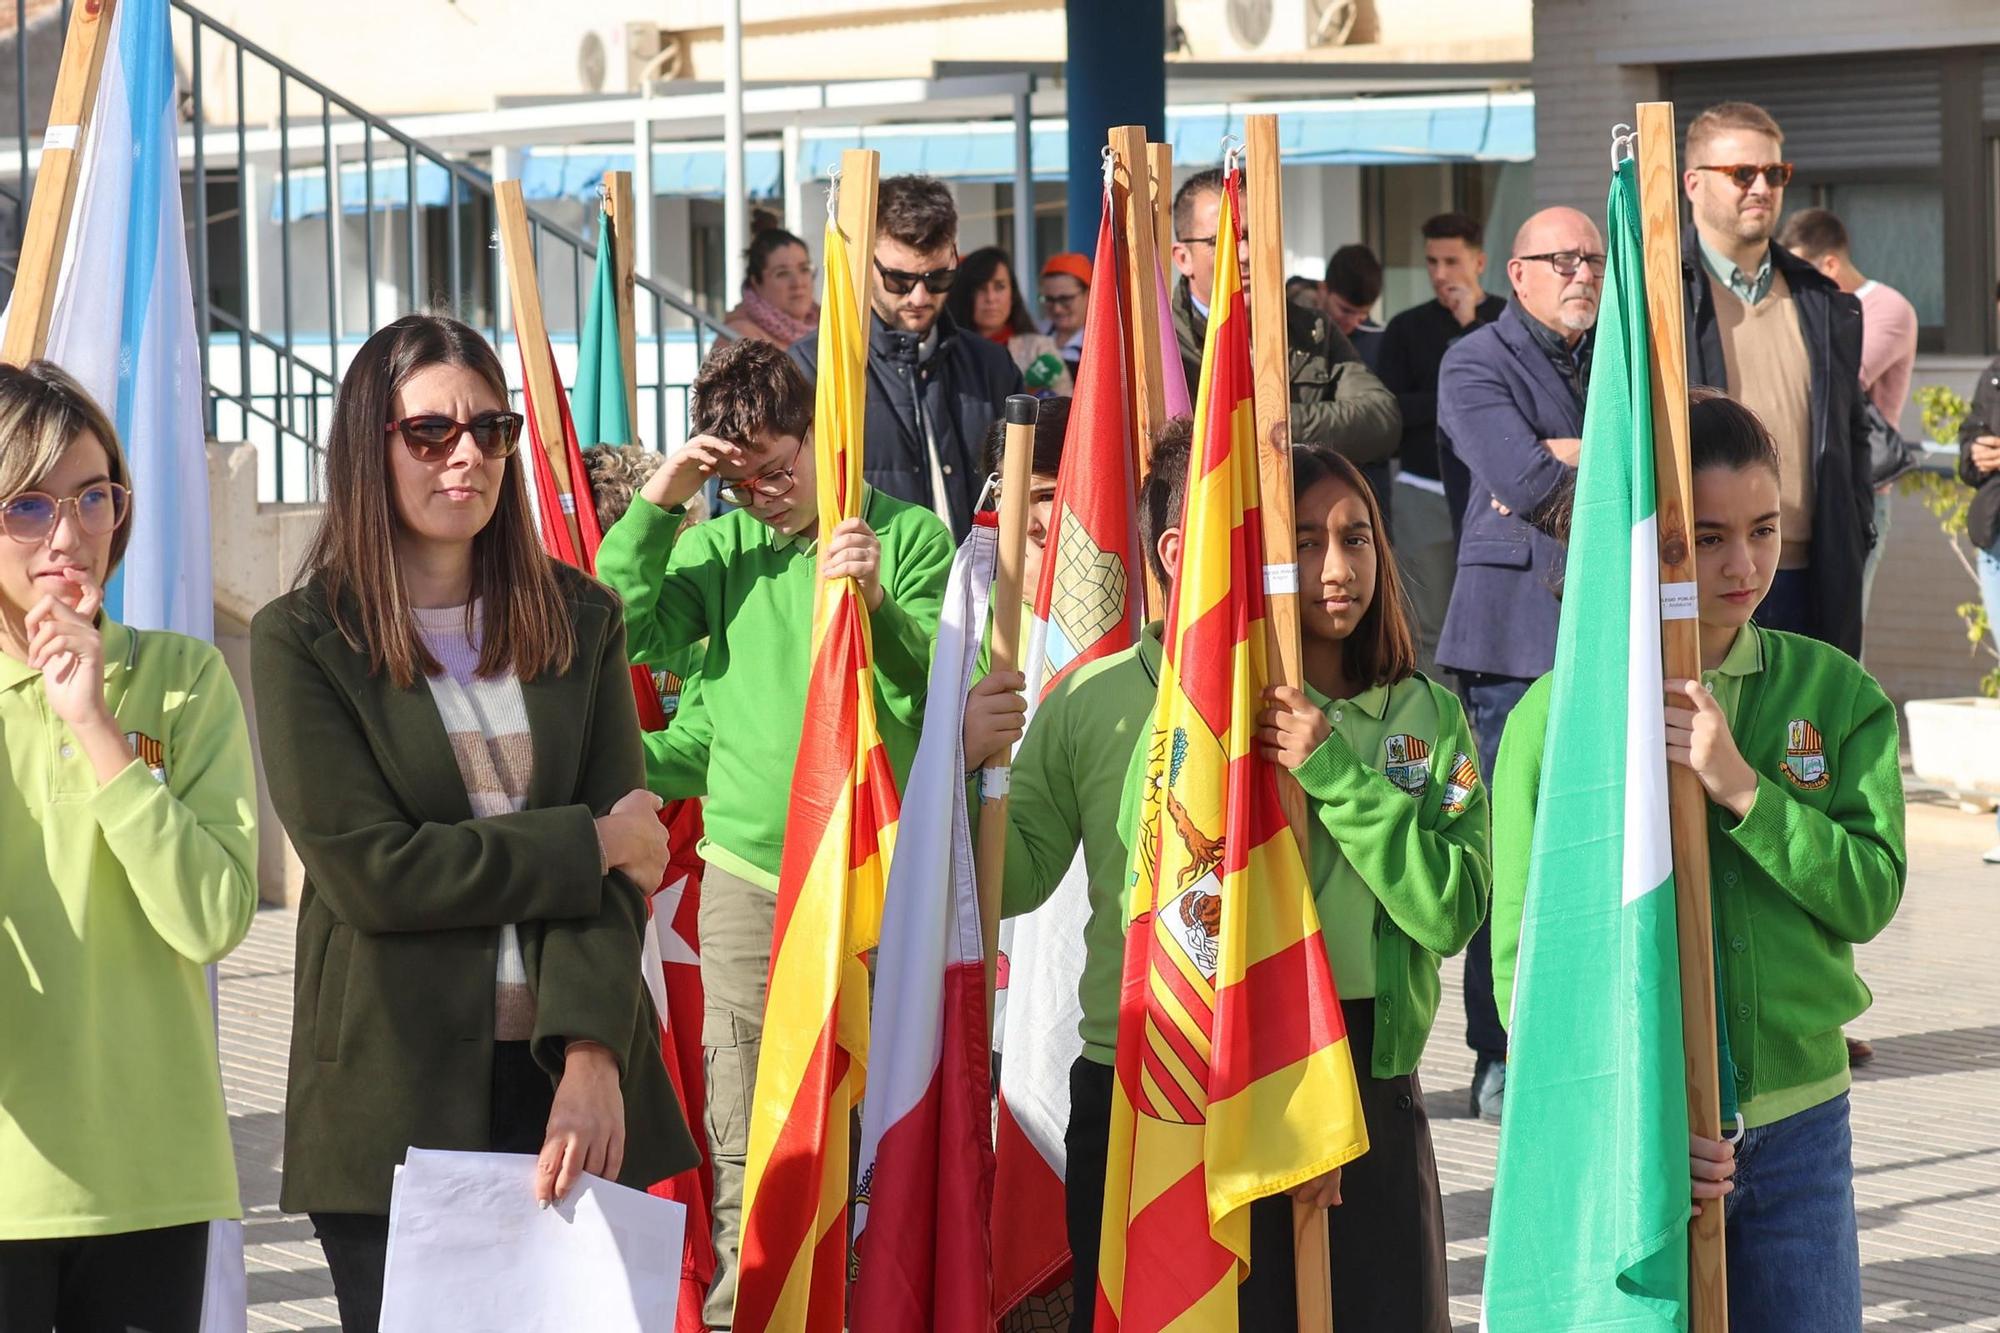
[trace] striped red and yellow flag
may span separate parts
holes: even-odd
[[[752,1108],[734,1328],[741,1333],[840,1333],[845,1313],[850,1116],[862,1098],[869,1034],[868,982],[862,958],[877,942],[899,808],[894,775],[877,730],[869,618],[857,585],[845,578],[821,582],[815,606],[813,665],[785,835],[760,1064]],[[820,534],[860,512],[865,350],[845,242],[831,220],[826,230],[815,424]]]
[[[1268,680],[1263,551],[1246,311],[1237,261],[1238,181],[1230,175],[1217,229],[1215,287],[1199,392],[1178,578],[1170,602],[1158,707],[1146,753],[1141,826],[1135,839],[1095,1327],[1120,1333],[1237,1329],[1236,1289],[1249,1265],[1249,1204],[1331,1171],[1366,1151],[1366,1133],[1342,1017],[1299,847],[1280,805],[1274,770],[1252,749],[1260,695]]]

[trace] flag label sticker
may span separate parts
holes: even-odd
[[[1786,752],[1783,762],[1784,773],[1797,787],[1807,790],[1821,790],[1829,784],[1830,778],[1826,765],[1823,737],[1808,719],[1794,719],[1788,723]]]
[[[1466,752],[1460,751],[1455,753],[1444,789],[1441,808],[1444,813],[1451,815],[1461,814],[1466,809],[1471,794],[1479,780],[1475,762]]]
[[[1430,776],[1430,745],[1413,735],[1399,733],[1386,737],[1384,772],[1391,782],[1413,797],[1420,797],[1427,788]]]
[[[125,738],[140,762],[146,767],[153,778],[163,784],[166,780],[166,770],[163,745],[160,741],[137,731],[125,733]]]

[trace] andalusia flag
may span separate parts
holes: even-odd
[[[1680,993],[1664,743],[1661,620],[1648,333],[1635,165],[1627,160],[1616,171],[1607,208],[1609,256],[1596,339],[1515,987],[1507,1091],[1485,1277],[1484,1327],[1492,1331],[1609,1330],[1655,1333],[1687,1328],[1689,1185]]]
[[[1331,1171],[1366,1151],[1366,1133],[1341,1013],[1299,847],[1280,807],[1274,771],[1252,748],[1261,692],[1268,682],[1262,541],[1246,315],[1236,256],[1239,175],[1228,179],[1218,225],[1215,298],[1203,364],[1183,530],[1182,563],[1170,604],[1158,705],[1150,741],[1136,760],[1146,767],[1141,827],[1135,840],[1095,1323],[1101,1331],[1226,1333],[1237,1328],[1236,1288],[1249,1267],[1249,1204]]]
[[[813,622],[814,658],[800,746],[790,791],[760,1064],[752,1107],[734,1329],[741,1333],[840,1333],[845,1320],[850,1115],[862,1098],[869,1032],[868,980],[862,956],[877,943],[898,815],[896,783],[876,725],[871,635],[866,607],[852,579],[821,582]],[[825,281],[814,428],[821,534],[860,512],[865,348],[845,243],[830,220],[823,250]]]

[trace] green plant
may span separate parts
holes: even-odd
[[[1920,468],[1905,475],[1898,485],[1903,493],[1916,496],[1937,521],[1948,545],[1977,593],[1978,575],[1966,548],[1967,516],[1974,492],[1960,481],[1955,470],[1946,473]],[[1913,395],[1920,408],[1924,431],[1931,442],[1956,447],[1959,430],[1971,406],[1964,397],[1944,385],[1926,385]],[[1983,601],[1977,595],[1957,607],[1973,655],[1989,661],[1996,660],[1991,628]],[[1979,689],[1988,697],[2000,697],[2000,665],[1995,665],[1982,676]]]

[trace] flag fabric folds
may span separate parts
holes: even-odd
[[[1664,737],[1659,575],[1648,332],[1635,163],[1618,166],[1607,207],[1609,248],[1592,368],[1516,980],[1507,1090],[1485,1278],[1484,1326],[1495,1333],[1552,1328],[1660,1332],[1687,1328],[1689,1190],[1686,1151],[1688,1129]]]
[[[1009,922],[1007,1023],[1003,1032],[992,1229],[995,1314],[1061,1280],[1070,1265],[1066,1232],[1049,1220],[1063,1217],[1070,1068],[1082,1051],[1078,994],[1089,908],[1086,878],[1080,854],[1050,898],[1038,910]],[[1107,283],[1086,316],[1084,342],[1024,661],[1031,706],[1057,682],[1086,663],[1126,650],[1136,641],[1143,573],[1136,526],[1134,452],[1130,437],[1119,284]],[[1106,189],[1097,243],[1097,272],[1114,272],[1113,213]]]
[[[1346,1034],[1301,851],[1280,805],[1275,770],[1252,749],[1261,692],[1269,680],[1263,550],[1246,310],[1236,258],[1241,173],[1230,173],[1218,225],[1215,292],[1199,391],[1178,577],[1171,595],[1155,727],[1136,761],[1143,766],[1140,824],[1134,843],[1095,1327],[1129,1333],[1168,1329],[1224,1333],[1237,1327],[1236,1288],[1250,1265],[1249,1204],[1332,1171],[1366,1150],[1366,1133]]]
[[[649,1192],[682,1203],[688,1210],[676,1333],[703,1333],[702,1306],[715,1269],[712,1223],[713,1176],[704,1124],[705,1092],[701,1030],[703,1007],[697,928],[702,863],[695,850],[703,833],[698,800],[670,801],[659,816],[669,832],[670,860],[661,884],[648,902],[652,923],[642,945],[641,968],[658,1020],[663,1061],[702,1154],[697,1166],[649,1187]],[[523,369],[523,392],[528,401],[529,461],[542,540],[548,553],[593,575],[602,534],[579,438],[586,427],[572,417],[569,400],[557,382],[557,408],[563,431],[563,465],[570,492],[564,497],[537,424],[531,377]],[[625,370],[621,361],[615,285],[615,255],[608,219],[602,220],[596,269],[577,374],[578,397],[590,417],[615,433],[626,418]],[[642,729],[662,730],[669,722],[650,670],[634,665],[630,675]],[[600,443],[607,428],[596,423],[588,428]],[[574,540],[565,513],[577,520]]]
[[[984,948],[967,801],[963,747],[964,702],[978,663],[997,563],[998,532],[990,514],[981,514],[956,556],[946,592],[926,697],[930,701],[910,777],[896,854],[890,873],[874,976],[873,1066],[863,1113],[854,1220],[856,1260],[854,1310],[867,1312],[864,1327],[979,1333],[989,1324],[991,1257],[988,1227],[993,1171],[991,1086],[984,993]]]
[[[590,301],[586,309],[580,338],[574,395],[575,429],[578,440],[585,446],[600,444],[621,445],[637,442],[629,410],[628,385],[637,368],[624,365],[618,301],[614,237],[609,213],[599,210],[597,258]]]
[[[898,795],[893,773],[876,725],[870,628],[865,604],[853,579],[821,581],[812,626],[814,656],[782,858],[761,1056],[752,1106],[734,1328],[740,1333],[839,1333],[845,1322],[850,1115],[862,1097],[869,1046],[868,978],[862,957],[876,944],[898,820]],[[825,280],[814,425],[821,534],[860,512],[865,345],[845,241],[830,218],[823,251]]]

